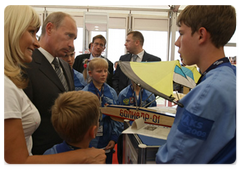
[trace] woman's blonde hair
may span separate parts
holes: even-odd
[[[93,71],[94,69],[103,68],[107,68],[108,70],[108,63],[106,59],[102,58],[95,58],[91,60],[91,61],[87,59],[85,60],[84,61],[84,65],[83,76],[86,81],[88,78],[88,71]]]
[[[16,86],[20,88],[24,88],[27,86],[27,82],[29,82],[24,78],[23,77],[21,67],[25,67],[24,62],[24,55],[20,48],[20,39],[25,31],[27,30],[29,26],[39,29],[41,22],[39,16],[34,9],[29,6],[21,6],[12,5],[6,7],[4,13],[4,74],[10,78]]]
[[[68,142],[77,143],[83,140],[84,136],[91,126],[97,125],[99,120],[99,109],[100,105],[98,97],[94,94],[90,92],[86,91],[69,91],[71,92],[66,92],[62,94],[56,99],[54,104],[52,107],[52,115],[51,117],[52,123],[55,129],[61,137]]]

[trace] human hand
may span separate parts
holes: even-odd
[[[106,162],[106,158],[105,151],[102,149],[98,149],[91,147],[93,148],[90,148],[86,149],[86,159],[85,163],[88,164],[105,164]]]
[[[105,150],[112,149],[114,148],[115,144],[116,143],[112,140],[110,140],[108,144],[105,148]]]

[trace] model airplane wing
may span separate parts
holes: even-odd
[[[173,92],[173,81],[177,83],[190,88],[194,88],[196,85],[192,71],[190,69],[181,67],[181,66],[178,60],[173,61],[150,62],[128,62],[120,61],[119,64],[121,69],[126,76],[133,81],[149,91],[161,97],[177,104],[181,106],[181,104],[174,101]]]

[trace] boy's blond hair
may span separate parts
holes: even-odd
[[[90,92],[84,91],[70,91],[59,95],[59,96],[55,101],[54,105],[52,107],[52,116],[51,118],[53,126],[58,133],[66,142],[77,143],[83,140],[84,136],[91,126],[98,125],[99,117],[99,107],[100,105],[99,100],[96,95]]]

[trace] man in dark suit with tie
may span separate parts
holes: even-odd
[[[73,67],[76,70],[82,73],[84,69],[84,63],[83,63],[85,59],[90,59],[90,60],[94,58],[95,57],[100,57],[105,58],[108,62],[108,72],[107,84],[111,86],[112,86],[113,67],[113,63],[109,60],[101,55],[105,48],[106,43],[106,39],[101,35],[96,35],[98,36],[93,37],[91,47],[91,54],[86,54],[78,55],[75,60]]]
[[[29,64],[25,70],[29,79],[29,86],[25,90],[25,92],[29,98],[37,108],[40,114],[41,118],[41,124],[32,135],[33,139],[33,147],[32,152],[34,155],[38,155],[43,154],[46,150],[50,148],[54,145],[62,142],[62,140],[54,129],[51,122],[51,108],[59,94],[64,92],[74,90],[73,73],[69,64],[58,57],[63,56],[70,51],[71,48],[73,48],[73,42],[77,35],[77,27],[75,22],[70,15],[60,12],[56,12],[49,15],[46,19],[43,24],[42,30],[42,34],[40,38],[40,43],[41,47],[33,52],[33,61]],[[66,80],[60,80],[58,74],[62,74],[60,75]],[[53,64],[52,62],[56,60],[59,66]],[[62,81],[65,81],[66,85],[63,85]],[[58,68],[58,73],[54,70]]]
[[[132,31],[127,34],[127,36],[125,46],[127,50],[128,54],[124,55],[121,56],[119,60],[122,61],[134,61],[138,62],[145,61],[161,61],[161,59],[160,58],[155,56],[148,53],[144,50],[143,49],[144,38],[140,31]],[[128,77],[122,72],[120,67],[118,65],[114,75],[113,76],[113,81],[112,79],[113,84],[113,88],[116,90],[117,94],[123,89],[128,86],[130,82]]]

